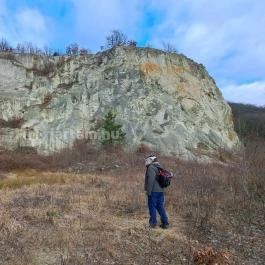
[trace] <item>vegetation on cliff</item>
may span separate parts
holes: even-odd
[[[14,48],[3,36],[0,41],[0,53],[11,53],[9,54],[16,53],[24,54],[41,55],[49,56],[68,55],[72,56],[79,55],[86,55],[92,53],[89,48],[80,47],[78,43],[74,42],[67,45],[64,52],[60,51],[57,49],[50,48],[46,46],[43,48],[38,47],[30,42],[18,43]],[[100,46],[100,51],[110,49],[114,47],[121,46],[128,46],[135,47],[137,46],[137,42],[128,38],[121,30],[114,29],[106,36],[104,45]],[[163,51],[170,53],[177,53],[177,50],[174,45],[168,42],[163,42]]]

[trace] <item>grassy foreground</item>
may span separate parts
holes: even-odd
[[[143,191],[144,171],[143,154],[126,154],[119,150],[94,153],[83,149],[77,154],[68,154],[66,160],[54,156],[52,160],[24,155],[1,153],[0,194],[0,265],[45,265],[126,264],[176,264],[238,264],[253,265],[264,264],[265,256],[264,246],[265,242],[265,183],[264,176],[265,161],[263,155],[255,155],[258,151],[249,144],[248,156],[231,164],[221,164],[202,165],[195,163],[181,161],[171,158],[161,157],[161,163],[173,171],[176,175],[171,186],[166,192],[166,207],[170,220],[170,230],[148,229],[148,214],[145,195]],[[20,158],[24,165],[19,164]],[[69,161],[74,161],[72,165]]]

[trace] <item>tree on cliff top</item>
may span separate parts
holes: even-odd
[[[168,53],[178,53],[178,51],[175,47],[175,46],[170,43],[163,42],[163,51],[164,51]]]
[[[112,30],[110,36],[109,34],[106,38],[106,41],[105,48],[112,48],[118,46],[122,46],[127,44],[127,37],[124,33],[119,30]]]
[[[2,37],[2,39],[0,41],[0,52],[3,52],[12,51],[12,48],[7,41],[7,40]]]

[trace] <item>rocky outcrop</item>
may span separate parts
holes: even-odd
[[[230,107],[225,102],[214,81],[208,74],[203,65],[198,64],[182,55],[172,54],[149,48],[119,47],[93,55],[44,57],[29,55],[0,54],[0,61],[0,128],[0,145],[5,148],[14,149],[20,146],[34,148],[41,153],[49,153],[72,145],[76,139],[90,137],[96,143],[102,135],[97,131],[99,123],[107,112],[114,109],[117,114],[117,121],[122,124],[122,128],[126,135],[128,149],[135,149],[141,144],[168,155],[174,155],[185,159],[204,158],[221,148],[231,150],[238,146],[239,140],[234,130]]]

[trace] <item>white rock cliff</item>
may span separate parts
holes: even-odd
[[[233,127],[231,110],[224,100],[214,81],[208,74],[203,65],[198,64],[182,55],[166,53],[158,50],[147,48],[123,47],[118,47],[94,55],[78,56],[63,56],[49,57],[30,55],[0,54],[0,147],[8,149],[15,149],[19,146],[25,146],[34,148],[40,153],[47,154],[66,147],[70,147],[76,139],[85,138],[91,135],[96,138],[91,132],[96,131],[100,121],[109,110],[115,110],[117,114],[117,120],[122,126],[122,130],[126,132],[127,148],[136,149],[141,144],[149,146],[151,150],[159,150],[164,154],[177,156],[185,159],[204,158],[221,148],[229,151],[239,146],[239,141]]]

